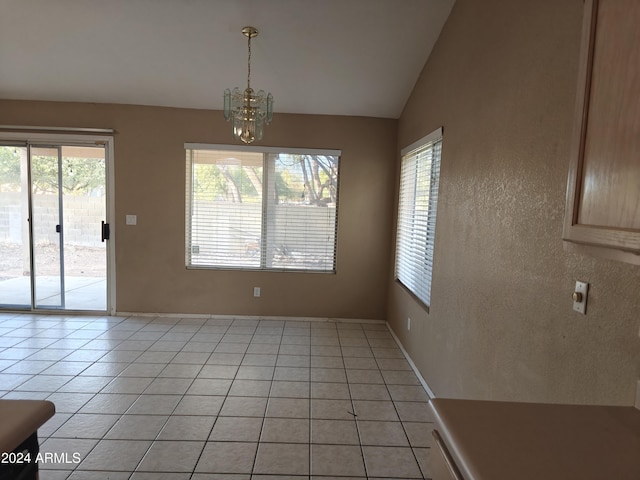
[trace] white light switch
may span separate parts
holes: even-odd
[[[574,310],[582,314],[586,314],[586,308],[588,292],[588,283],[579,281],[576,281],[576,284],[572,298],[573,298],[573,310]]]
[[[137,215],[126,215],[126,225],[137,225]]]

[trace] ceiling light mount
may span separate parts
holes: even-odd
[[[256,140],[261,140],[263,136],[264,124],[270,124],[273,116],[273,96],[261,90],[256,93],[250,86],[251,74],[251,40],[257,36],[259,32],[254,26],[244,26],[241,33],[248,38],[248,54],[247,87],[242,92],[238,86],[231,90],[227,88],[224,92],[224,117],[227,121],[231,120],[234,138],[248,144]]]

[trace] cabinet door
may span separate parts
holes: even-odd
[[[609,257],[640,264],[640,27],[640,2],[636,0],[587,0],[585,4],[580,71],[578,82],[578,100],[576,106],[576,120],[572,142],[572,154],[567,191],[567,203],[563,238],[568,241],[609,250]]]

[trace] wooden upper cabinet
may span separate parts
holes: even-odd
[[[585,0],[582,45],[575,120],[567,194],[563,239],[586,247],[585,251],[640,265],[640,0]]]

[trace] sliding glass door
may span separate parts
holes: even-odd
[[[108,311],[107,250],[108,229],[106,147],[102,145],[37,144],[15,145],[0,145],[0,308],[91,311]]]

